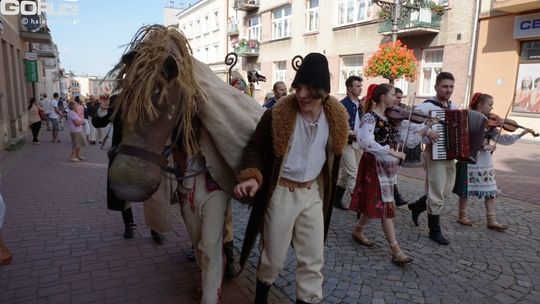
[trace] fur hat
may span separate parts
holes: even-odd
[[[316,88],[325,90],[328,93],[330,93],[330,76],[327,58],[323,54],[317,53],[309,53],[303,60],[298,70],[292,83],[292,87],[294,87],[301,84],[306,85],[310,85]]]

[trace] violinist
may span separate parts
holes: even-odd
[[[357,178],[349,210],[362,214],[353,231],[352,236],[355,241],[366,246],[372,246],[373,242],[363,235],[363,231],[370,218],[379,218],[391,251],[393,262],[399,265],[411,262],[412,258],[401,251],[396,238],[393,220],[395,216],[394,189],[397,178],[397,169],[399,162],[405,158],[405,154],[396,150],[398,142],[407,138],[406,145],[412,147],[418,144],[427,133],[435,120],[430,120],[423,124],[412,124],[407,121],[399,122],[388,118],[386,110],[395,104],[395,90],[391,84],[381,84],[369,87],[366,99],[366,110],[356,130],[359,145],[364,151],[359,164]]]
[[[504,145],[510,145],[514,143],[521,137],[531,130],[525,129],[519,134],[501,134],[501,130],[494,125],[487,124],[485,138],[483,139],[481,151],[478,154],[476,164],[468,164],[464,162],[456,162],[456,179],[453,192],[459,196],[459,210],[457,222],[466,226],[472,226],[472,223],[467,216],[467,203],[469,197],[474,196],[485,200],[485,204],[487,223],[487,228],[496,231],[503,231],[507,229],[508,225],[499,223],[496,218],[496,198],[498,194],[498,189],[496,184],[495,175],[492,159],[492,155],[496,147],[494,142]],[[494,101],[491,95],[479,93],[475,93],[472,98],[469,109],[478,111],[487,116],[490,116]]]

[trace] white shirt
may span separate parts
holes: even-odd
[[[308,122],[300,113],[297,113],[296,122],[294,131],[286,160],[284,162],[282,177],[297,182],[305,182],[314,180],[320,173],[326,161],[326,147],[329,135],[329,126],[323,110],[317,122],[313,123]]]
[[[59,116],[55,110],[55,108],[58,108],[58,100],[54,99],[49,99],[47,103],[48,104],[49,118],[56,119],[60,118],[59,117]]]

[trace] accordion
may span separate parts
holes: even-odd
[[[432,116],[437,116],[441,122],[431,127],[439,134],[438,141],[432,144],[432,160],[451,160],[455,159],[471,163],[476,163],[477,155],[481,148],[485,133],[486,117],[479,112],[471,110],[435,110],[430,112]]]

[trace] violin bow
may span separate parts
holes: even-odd
[[[496,147],[501,134],[503,130],[503,126],[505,121],[507,120],[509,113],[515,102],[516,97],[517,93],[515,93],[512,101],[509,106],[507,110],[503,121],[503,125],[500,126],[500,129],[497,135],[494,145]]]
[[[407,127],[407,131],[405,139],[401,147],[401,151],[399,152],[404,152],[405,147],[408,140],[411,123],[411,119],[413,112],[414,105],[413,104],[416,97],[416,92],[409,96],[408,105],[409,109],[410,107],[410,111],[408,119],[409,123]],[[400,150],[398,146],[398,151]]]

